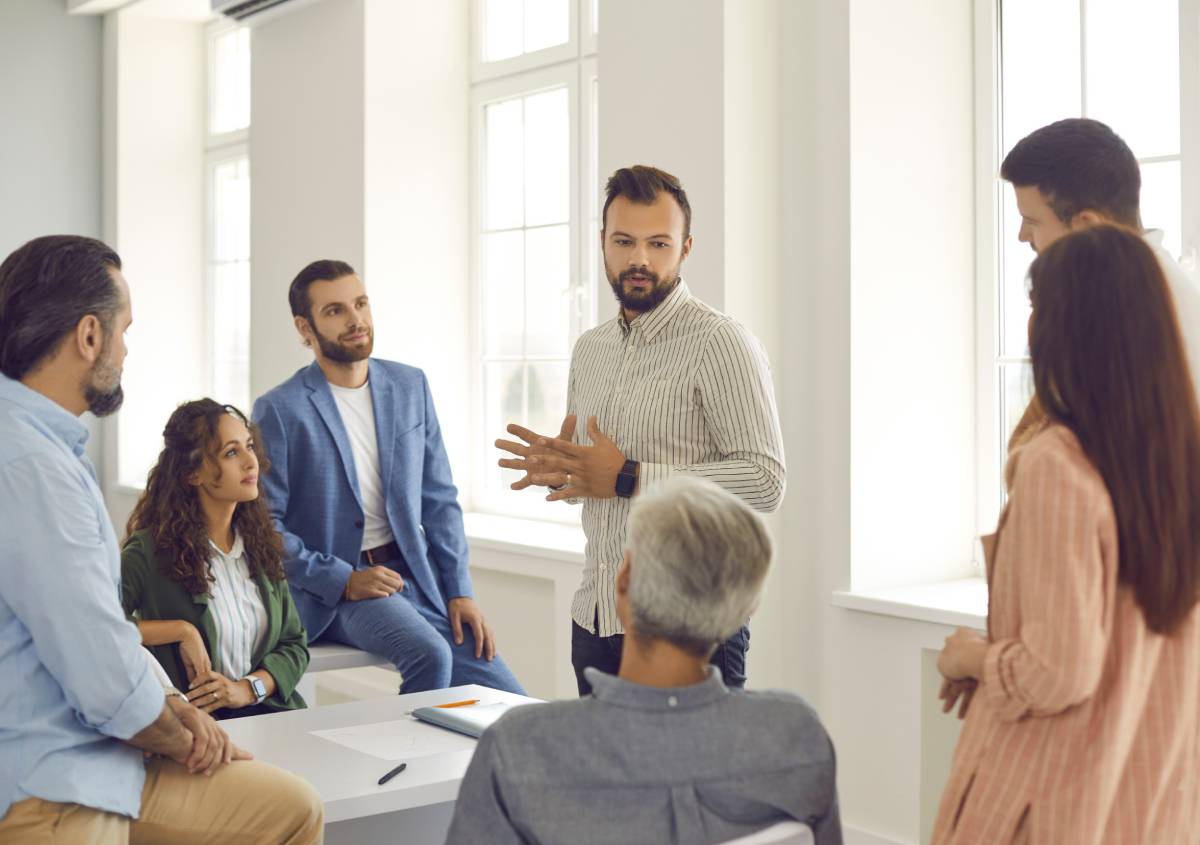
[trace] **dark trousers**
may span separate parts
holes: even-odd
[[[580,697],[590,695],[592,690],[583,673],[585,668],[591,667],[606,673],[616,675],[619,669],[624,636],[620,634],[602,638],[572,621],[572,662]],[[716,648],[709,662],[721,671],[725,684],[729,687],[744,688],[746,680],[746,657],[749,647],[750,633],[747,625],[743,625],[734,635]]]

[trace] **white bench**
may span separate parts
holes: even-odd
[[[388,661],[380,657],[353,647],[331,642],[319,642],[308,646],[310,657],[309,663],[305,673],[297,684],[297,689],[304,698],[309,707],[315,707],[317,703],[315,674],[319,672],[375,666],[391,667]]]

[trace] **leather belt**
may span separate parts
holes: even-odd
[[[361,561],[372,566],[385,564],[390,561],[401,560],[402,556],[401,551],[396,542],[392,541],[382,545],[371,549],[363,550],[360,556]]]

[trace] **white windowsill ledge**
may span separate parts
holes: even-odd
[[[963,626],[981,630],[986,630],[988,600],[986,580],[980,576],[926,584],[859,591],[841,591],[833,593],[832,602],[835,606],[857,611],[952,626]]]
[[[568,562],[580,565],[584,562],[585,537],[580,526],[546,521],[469,512],[464,514],[465,529],[469,544],[474,547],[491,549],[514,554]]]

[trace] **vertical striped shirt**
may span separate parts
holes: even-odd
[[[1200,606],[1169,636],[1150,631],[1131,587],[1118,581],[1118,527],[1107,487],[1071,432],[1061,425],[1050,425],[1017,452],[1015,481],[990,568],[989,644],[981,678],[956,747],[932,837],[934,845],[1023,842],[1086,845],[1105,843],[1192,845],[1200,840]]]
[[[267,612],[256,582],[251,576],[245,554],[242,538],[237,535],[228,555],[210,541],[213,553],[210,559],[210,569],[215,580],[211,583],[209,607],[217,634],[212,657],[214,669],[229,678],[236,680],[244,677],[256,668],[252,663],[253,656],[259,648],[266,633],[268,624]]]
[[[682,280],[661,304],[628,323],[621,315],[581,335],[571,359],[567,412],[578,417],[574,442],[590,443],[586,431],[588,417],[596,416],[599,429],[613,440],[627,460],[639,461],[639,489],[644,490],[678,472],[708,478],[759,511],[772,512],[779,506],[785,487],[784,453],[769,363],[760,342],[740,324],[693,297]],[[589,631],[607,637],[623,632],[615,610],[615,575],[624,553],[630,502],[629,498],[586,499],[581,519],[587,541],[583,579],[572,605],[573,620]]]

